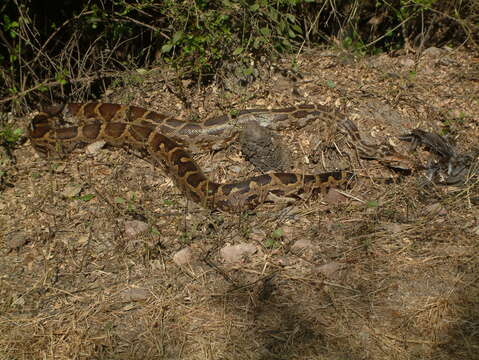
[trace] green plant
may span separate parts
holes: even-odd
[[[23,133],[22,129],[18,128],[8,125],[4,125],[0,130],[0,143],[2,143],[7,146],[11,146],[17,143],[21,138]]]

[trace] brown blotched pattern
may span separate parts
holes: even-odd
[[[303,123],[316,119],[327,111],[323,106],[307,105],[274,110],[245,110],[236,114],[209,119],[202,123],[192,123],[137,107],[103,103],[86,103],[84,104],[68,104],[62,107],[52,107],[36,116],[32,121],[28,133],[31,142],[36,151],[43,156],[56,155],[70,151],[75,147],[101,140],[115,146],[134,148],[147,155],[152,162],[163,167],[176,184],[188,198],[207,208],[231,212],[237,212],[253,208],[268,200],[269,194],[292,198],[304,193],[324,192],[333,187],[346,186],[354,176],[351,172],[339,171],[313,175],[290,173],[274,173],[252,177],[240,182],[221,184],[210,181],[195,162],[190,154],[181,144],[210,144],[227,141],[235,136],[241,127],[252,122],[275,129],[291,126],[295,119],[301,119]],[[74,121],[80,125],[65,127],[59,127],[65,120]]]

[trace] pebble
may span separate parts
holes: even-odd
[[[303,250],[310,249],[314,247],[313,243],[309,240],[305,239],[300,239],[302,240],[298,240],[292,245],[291,249],[297,251]]]
[[[231,263],[240,262],[245,256],[249,256],[255,253],[257,250],[255,245],[250,243],[243,243],[235,245],[230,245],[223,247],[220,251],[221,256],[226,263]]]
[[[130,237],[133,237],[148,230],[148,224],[144,222],[137,220],[131,220],[125,222],[125,234]]]
[[[151,294],[149,290],[142,288],[130,288],[122,291],[120,295],[122,300],[125,302],[137,301],[141,301],[145,300],[151,296]]]
[[[98,151],[104,147],[106,143],[104,140],[100,140],[90,144],[86,147],[86,153],[93,155],[97,153],[98,153]]]
[[[79,195],[82,190],[83,185],[70,184],[72,185],[67,185],[62,192],[61,195],[65,197],[66,198],[72,198]]]
[[[173,255],[173,261],[176,265],[180,266],[184,265],[189,264],[192,262],[193,258],[193,253],[191,249],[192,248],[187,247],[180,250]]]
[[[318,267],[316,269],[317,272],[321,273],[327,277],[330,277],[339,270],[344,267],[344,264],[337,262],[332,262],[325,264]]]

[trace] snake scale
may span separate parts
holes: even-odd
[[[270,199],[270,195],[291,198],[295,198],[304,193],[323,193],[332,188],[339,188],[347,186],[355,175],[347,171],[335,171],[313,175],[278,172],[251,177],[242,181],[221,184],[210,180],[196,163],[186,147],[191,144],[206,146],[216,143],[229,141],[237,135],[241,128],[252,122],[274,129],[280,129],[297,124],[303,126],[313,120],[327,116],[333,116],[330,109],[319,105],[302,105],[278,110],[258,109],[240,111],[233,115],[226,115],[208,119],[202,123],[189,122],[134,106],[104,103],[72,103],[48,108],[34,117],[28,129],[28,136],[36,152],[45,157],[62,155],[80,146],[102,140],[113,146],[132,148],[155,165],[162,167],[173,180],[177,186],[188,198],[206,208],[230,212],[238,212],[254,208]]]

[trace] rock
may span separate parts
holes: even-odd
[[[447,211],[443,206],[441,203],[437,202],[427,206],[425,210],[425,214],[430,215],[434,215],[443,216],[447,215]]]
[[[314,247],[313,243],[309,240],[305,239],[300,239],[302,240],[297,240],[291,247],[292,250],[295,251],[300,251],[313,248]]]
[[[82,189],[82,185],[77,185],[71,184],[73,185],[67,185],[63,191],[62,191],[61,195],[65,197],[66,198],[72,198],[76,196],[78,196]]]
[[[253,254],[257,251],[255,244],[245,243],[235,245],[230,245],[226,246],[220,250],[220,254],[226,263],[231,263],[240,262],[244,257],[249,256]]]
[[[100,140],[90,144],[86,147],[86,153],[92,155],[96,154],[99,150],[103,148],[106,143],[104,140]]]
[[[399,64],[405,67],[414,67],[415,65],[415,61],[413,59],[407,58],[402,58],[399,60]]]
[[[432,58],[436,58],[442,56],[445,52],[445,50],[435,47],[430,47],[426,49],[425,49],[422,54],[425,56],[431,57]]]
[[[331,188],[324,197],[324,201],[331,205],[339,204],[344,203],[347,199],[347,197],[342,194],[335,189]]]
[[[193,258],[193,253],[191,249],[192,248],[187,247],[180,250],[173,255],[173,260],[176,265],[180,266],[184,265],[189,264],[192,262]]]
[[[122,291],[120,295],[121,299],[125,302],[138,301],[143,301],[150,297],[151,295],[150,291],[146,289],[142,288],[130,288]]]
[[[333,274],[339,270],[344,267],[344,264],[337,262],[330,262],[330,263],[322,265],[316,268],[317,272],[321,273],[327,277],[331,277]]]
[[[384,230],[390,233],[395,234],[396,234],[402,231],[408,227],[408,225],[407,224],[391,223],[386,223],[381,226]]]
[[[77,241],[78,245],[84,245],[88,243],[89,239],[89,235],[80,235]]]
[[[149,227],[147,223],[137,220],[133,220],[129,221],[125,221],[125,234],[129,237],[133,237],[139,235],[139,234],[147,231]]]

